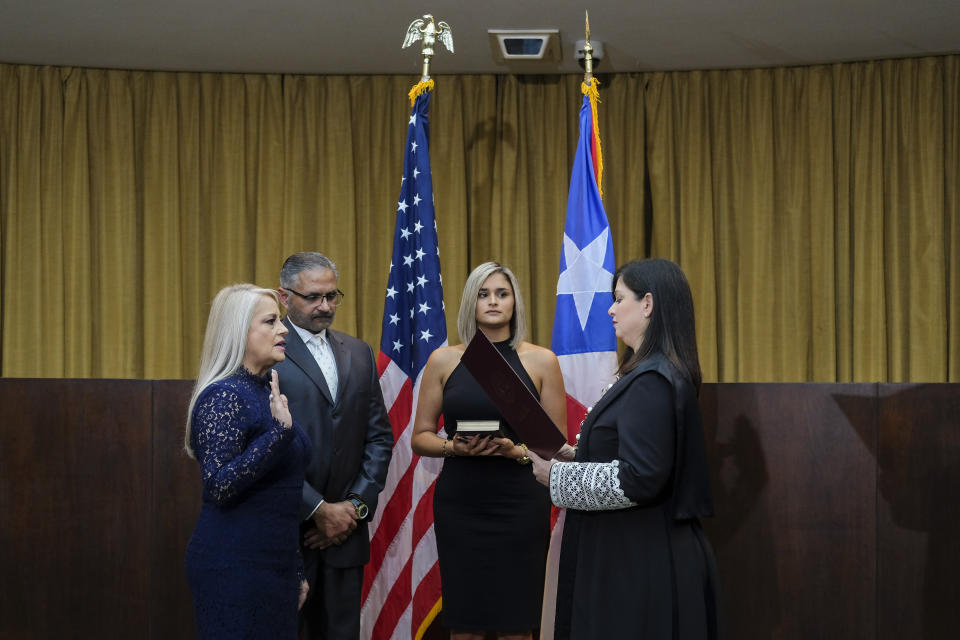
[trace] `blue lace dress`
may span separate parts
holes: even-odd
[[[297,639],[297,605],[302,564],[298,542],[298,514],[305,468],[310,452],[310,440],[297,424],[288,430],[272,417],[269,407],[269,379],[241,371],[206,388],[198,397],[192,413],[191,443],[202,471],[203,505],[187,549],[185,566],[195,608],[198,636],[202,639]]]

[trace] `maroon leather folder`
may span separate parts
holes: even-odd
[[[555,425],[538,400],[496,348],[482,332],[478,330],[463,354],[461,361],[487,394],[519,438],[522,443],[545,459],[551,459],[566,442],[566,438]]]

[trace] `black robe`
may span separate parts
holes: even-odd
[[[597,403],[582,426],[576,462],[619,462],[618,477],[622,492],[637,506],[609,511],[582,511],[568,508],[561,550],[556,616],[555,638],[642,638],[646,640],[711,640],[720,637],[718,614],[718,590],[715,562],[710,546],[701,531],[698,518],[712,515],[713,508],[709,485],[702,422],[695,389],[664,356],[655,354],[615,383]]]

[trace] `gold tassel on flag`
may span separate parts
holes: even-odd
[[[409,92],[409,96],[411,107],[415,104],[417,97],[418,97],[425,92],[432,91],[434,87],[434,79],[420,80]]]
[[[592,149],[596,170],[596,178],[598,190],[601,197],[603,196],[602,185],[603,162],[602,157],[602,152],[598,121],[598,108],[597,106],[600,101],[597,85],[599,84],[599,80],[591,77],[589,80],[585,80],[581,85],[582,94],[588,97],[591,106],[592,120]]]
[[[589,13],[585,10],[584,79],[581,85],[582,94],[588,98],[591,106],[592,122],[592,142],[591,147],[594,160],[598,193],[603,197],[602,184],[603,162],[598,120],[598,111],[597,106],[600,101],[597,86],[599,82],[593,75],[593,48],[590,41]]]

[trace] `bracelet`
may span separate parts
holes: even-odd
[[[532,461],[530,457],[527,454],[528,449],[526,445],[522,443],[519,443],[516,445],[523,449],[523,453],[522,457],[518,458],[517,461],[519,464],[524,465],[531,463]]]
[[[457,454],[454,452],[448,453],[446,449],[449,440],[443,438],[441,449],[441,457],[445,458],[448,457],[452,457]]]

